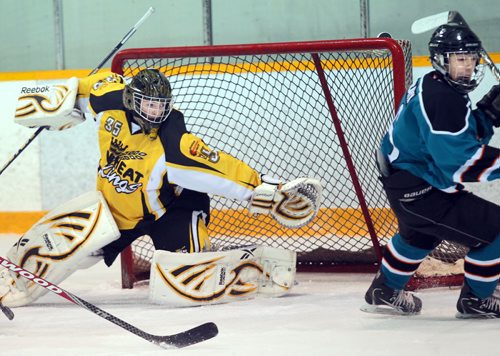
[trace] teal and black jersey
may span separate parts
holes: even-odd
[[[485,182],[500,178],[500,149],[488,145],[493,133],[493,124],[480,110],[473,110],[468,95],[461,94],[449,86],[437,72],[431,72],[418,80],[408,91],[403,98],[396,116],[382,142],[382,151],[388,158],[394,168],[408,171],[414,175],[423,179],[433,186],[445,192],[451,193],[461,189],[460,182]]]

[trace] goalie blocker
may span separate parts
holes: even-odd
[[[77,125],[81,123],[85,120],[81,111],[75,107],[79,83],[78,78],[72,77],[65,82],[54,84],[46,84],[30,86],[23,86],[18,97],[14,122],[23,126],[32,128],[37,127],[44,127],[50,130],[63,130]]]
[[[276,297],[286,294],[293,287],[296,268],[296,253],[292,251],[262,246],[251,246],[237,249],[223,251],[195,253],[190,254],[161,251],[155,251],[151,266],[150,283],[150,300],[154,303],[177,307],[216,304],[249,299],[259,296],[270,297]]]

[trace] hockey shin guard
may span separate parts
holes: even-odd
[[[493,242],[478,249],[471,249],[465,257],[464,271],[465,277],[465,281],[469,286],[474,294],[479,298],[484,299],[491,296],[497,285],[500,272],[500,235],[498,235]]]
[[[419,266],[420,264],[431,251],[429,250],[418,248],[410,245],[397,233],[388,243],[384,252],[382,263],[381,271],[384,275],[386,279],[386,285],[394,289],[402,290]]]

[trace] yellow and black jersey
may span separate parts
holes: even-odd
[[[158,138],[151,140],[149,135],[145,135],[133,118],[133,113],[125,108],[122,99],[125,82],[119,75],[110,72],[96,74],[80,80],[78,97],[80,106],[84,111],[93,115],[98,126],[98,137],[100,153],[97,181],[97,189],[102,192],[120,229],[125,230],[131,229],[144,219],[157,219],[165,213],[173,199],[183,190],[178,187],[240,200],[250,200],[253,189],[261,183],[258,173],[243,162],[225,153],[212,150],[201,139],[187,131],[182,113],[174,109],[159,129]]]

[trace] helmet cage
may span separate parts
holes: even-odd
[[[133,104],[133,109],[136,114],[141,118],[149,123],[158,125],[167,119],[173,108],[173,97],[163,98],[145,95],[138,90],[134,88],[129,88],[132,90]]]
[[[465,93],[470,92],[476,88],[482,80],[484,76],[484,64],[481,63],[480,53],[477,51],[455,51],[453,52],[435,53],[431,59],[433,67],[444,76],[444,79],[454,88],[460,92]],[[474,56],[476,60],[475,68],[470,76],[462,76],[453,78],[453,77],[450,73],[451,70],[450,65],[450,55],[465,56]],[[457,64],[453,65],[457,67]]]
[[[481,81],[484,75],[484,64],[481,64],[482,44],[478,37],[468,27],[461,25],[452,23],[439,26],[435,31],[432,36],[429,43],[430,59],[434,68],[443,75],[444,79],[454,88],[461,93],[467,93],[475,89]],[[472,74],[467,73],[463,67],[464,77],[454,78],[450,75],[450,54],[462,55],[474,55],[476,59],[475,67]],[[452,67],[457,68],[456,61]]]

